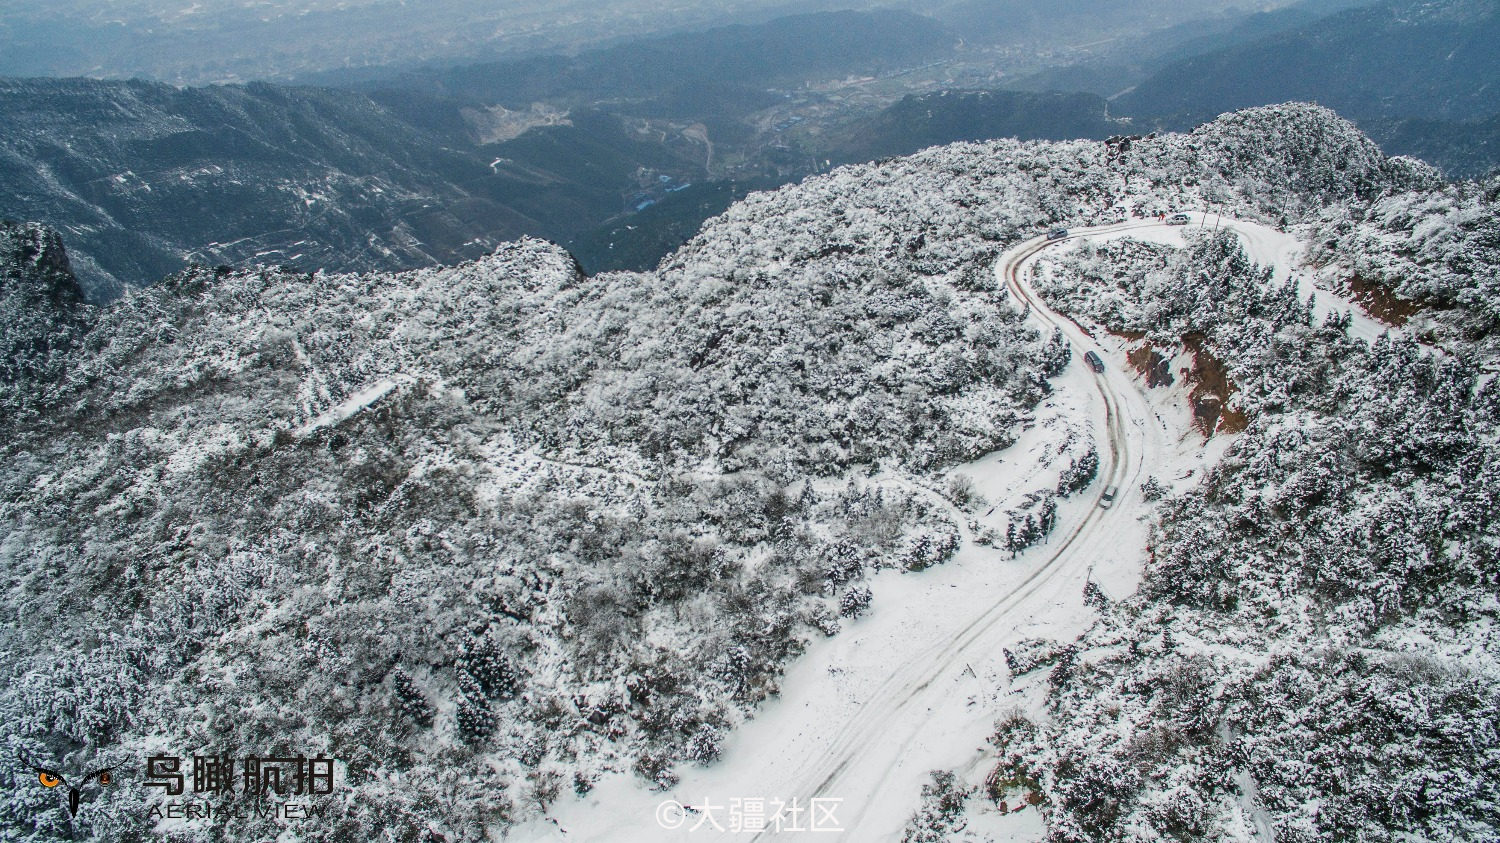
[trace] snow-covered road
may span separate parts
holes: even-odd
[[[1074,231],[1063,240],[1032,239],[1008,251],[996,262],[997,279],[1046,334],[1059,328],[1073,345],[1075,356],[1031,426],[1011,448],[953,470],[970,476],[999,513],[981,525],[1004,529],[1004,508],[1024,494],[1056,483],[1060,442],[1070,430],[1094,437],[1101,459],[1100,478],[1082,494],[1061,502],[1052,539],[1017,557],[967,541],[950,562],[919,574],[882,573],[873,578],[874,610],[832,639],[817,641],[787,670],[780,695],[724,741],[722,761],[709,767],[683,767],[681,782],[668,793],[654,792],[629,775],[608,776],[586,797],[564,796],[553,808],[553,818],[513,830],[511,840],[636,841],[733,839],[897,841],[932,770],[955,770],[970,785],[982,782],[992,757],[985,744],[999,710],[1032,707],[1040,700],[1035,676],[1013,683],[1004,666],[1002,649],[1030,637],[1068,639],[1083,632],[1093,614],[1082,601],[1083,585],[1092,578],[1114,597],[1134,591],[1144,561],[1149,507],[1139,495],[1145,477],[1189,483],[1224,450],[1226,440],[1217,436],[1205,447],[1186,408],[1184,386],[1147,392],[1124,361],[1125,342],[1113,336],[1094,336],[1046,306],[1028,285],[1028,267],[1043,251],[1077,238],[1132,236],[1182,243],[1182,228],[1140,221]],[[838,831],[741,831],[753,804],[768,815],[795,802],[805,812],[815,800],[834,813],[823,818]],[[1253,224],[1225,220],[1240,234],[1253,258],[1275,266],[1279,281],[1293,271],[1294,238]],[[1034,808],[1015,813],[971,812],[970,825],[997,840],[1037,840],[1044,831]],[[1099,499],[1108,484],[1120,489],[1113,508],[1100,508]],[[1081,359],[1091,349],[1107,362],[1097,375]],[[1360,334],[1378,325],[1355,309]],[[1348,310],[1348,304],[1331,298],[1319,304]],[[805,813],[796,819],[805,828],[812,819]],[[673,804],[694,806],[685,814]]]

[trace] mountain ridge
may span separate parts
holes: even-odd
[[[1500,4],[1490,0],[1454,0],[1435,4],[1398,0],[1346,10],[1295,29],[1245,44],[1182,59],[1161,70],[1116,100],[1124,111],[1148,116],[1173,129],[1197,124],[1221,112],[1292,99],[1316,100],[1358,121],[1382,119],[1478,120],[1500,113],[1500,95],[1493,81],[1500,78],[1500,61],[1489,47],[1500,34]]]
[[[0,739],[37,756],[131,758],[161,746],[247,751],[279,742],[324,750],[342,761],[340,814],[307,826],[310,840],[412,828],[477,842],[617,773],[670,789],[680,765],[714,763],[729,732],[778,689],[782,669],[817,636],[832,635],[868,608],[862,582],[882,568],[920,573],[975,538],[957,492],[930,488],[935,473],[1008,446],[1069,361],[996,285],[992,262],[1005,247],[1092,218],[1193,207],[1305,223],[1334,207],[1441,189],[1436,173],[1418,162],[1388,158],[1349,122],[1316,105],[1293,103],[1230,115],[1187,134],[1143,138],[1122,151],[1095,141],[959,143],[876,164],[853,165],[733,204],[652,272],[583,274],[565,249],[533,239],[501,244],[490,255],[451,267],[360,274],[196,267],[102,308],[92,308],[57,378],[23,375],[0,417],[1,624],[15,643],[0,654]],[[40,787],[20,790],[0,818],[0,840],[30,843],[72,832]],[[111,841],[146,834],[144,793],[125,789],[79,814],[85,830]],[[248,819],[202,833],[258,834]],[[1277,298],[1276,318],[1295,318],[1301,303]],[[17,758],[0,756],[0,770],[22,774]],[[1292,344],[1304,329],[1277,323]]]

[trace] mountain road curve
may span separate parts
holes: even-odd
[[[1224,444],[1206,450],[1178,396],[1148,392],[1123,359],[1121,344],[1108,336],[1093,337],[1071,319],[1050,309],[1028,282],[1031,267],[1046,251],[1070,240],[1134,235],[1180,243],[1180,231],[1151,220],[1072,230],[1065,238],[1027,240],[1009,249],[995,262],[996,283],[1044,334],[1059,329],[1072,346],[1075,359],[1057,378],[1034,429],[1010,448],[961,468],[981,487],[996,489],[1044,483],[1035,457],[1054,447],[1064,428],[1092,437],[1100,457],[1099,477],[1083,493],[1059,501],[1057,528],[1048,540],[1010,560],[1008,553],[966,540],[949,562],[916,574],[877,572],[870,584],[877,598],[871,611],[831,638],[814,641],[781,678],[780,693],[724,737],[719,763],[682,767],[677,785],[655,792],[627,774],[605,776],[591,792],[555,802],[548,818],[511,830],[509,840],[626,841],[697,839],[898,841],[933,770],[957,770],[971,782],[982,778],[997,714],[1027,702],[1036,677],[1012,678],[1006,669],[1001,650],[1029,638],[1068,640],[1084,632],[1094,615],[1081,598],[1090,579],[1121,597],[1134,589],[1145,561],[1151,507],[1141,499],[1140,485],[1149,473],[1170,480],[1192,477]],[[837,831],[728,825],[726,812],[753,799],[772,815],[774,802],[819,800],[837,809]],[[1046,833],[1034,808],[1002,817],[1007,829],[997,840],[1034,840]],[[1285,235],[1252,227],[1253,251],[1276,252],[1278,271],[1287,276]],[[1080,358],[1094,350],[1106,363],[1096,374]],[[1104,488],[1119,488],[1112,507],[1099,507]],[[669,823],[662,806],[680,808]]]
[[[1049,608],[1055,584],[1074,580],[1091,565],[1108,564],[1117,536],[1116,521],[1132,522],[1134,514],[1125,499],[1135,495],[1142,468],[1155,448],[1163,446],[1157,427],[1143,423],[1153,415],[1138,385],[1117,365],[1106,366],[1104,373],[1091,372],[1078,360],[1068,368],[1075,388],[1080,375],[1098,395],[1104,411],[1100,477],[1089,488],[1091,503],[1072,524],[1061,525],[1066,532],[1045,549],[1046,557],[1008,590],[994,595],[990,607],[948,636],[930,643],[917,658],[896,667],[853,719],[839,726],[835,738],[815,757],[809,759],[792,791],[837,800],[851,823],[849,840],[881,839],[890,829],[863,829],[859,818],[878,814],[868,807],[880,800],[911,798],[912,790],[890,790],[891,775],[922,737],[937,698],[951,693],[939,679],[962,670],[966,664],[997,660],[1002,645],[1015,641],[1018,622]],[[1028,240],[1006,252],[996,263],[996,278],[1016,301],[1026,307],[1041,330],[1061,329],[1079,358],[1086,351],[1106,352],[1076,324],[1047,307],[1024,279],[1027,266],[1044,250],[1073,237],[1128,228],[1131,224],[1079,230],[1068,238]],[[1107,510],[1096,505],[1108,485],[1119,486],[1121,500]],[[755,839],[781,839],[782,835],[767,833]]]

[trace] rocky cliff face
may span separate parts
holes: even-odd
[[[0,220],[0,279],[7,294],[27,288],[35,289],[57,308],[75,307],[82,300],[82,289],[73,273],[68,256],[56,231],[34,223],[18,223]]]
[[[71,348],[80,328],[83,293],[58,235],[55,231],[36,224],[19,224],[4,220],[0,225],[0,354],[4,355],[0,368],[0,393],[9,391],[20,378],[44,376],[62,361],[58,359]]]

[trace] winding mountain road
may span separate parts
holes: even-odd
[[[1059,328],[1074,348],[1075,361],[1062,379],[1064,387],[1096,390],[1103,412],[1100,478],[1088,488],[1089,504],[1041,551],[1047,555],[1007,590],[996,594],[987,609],[952,633],[931,642],[918,657],[896,666],[855,717],[839,726],[833,739],[806,763],[789,790],[816,798],[840,798],[850,840],[878,840],[891,836],[891,825],[867,828],[863,818],[881,815],[875,808],[881,801],[910,801],[915,791],[898,771],[908,767],[933,718],[951,689],[939,679],[960,673],[967,665],[998,661],[1002,647],[1026,636],[1018,634],[1025,621],[1052,608],[1059,587],[1081,590],[1091,566],[1106,565],[1122,550],[1121,540],[1139,529],[1132,504],[1148,457],[1167,445],[1158,426],[1146,423],[1154,415],[1138,385],[1113,361],[1099,374],[1084,366],[1081,356],[1091,349],[1107,359],[1107,352],[1073,322],[1049,309],[1027,283],[1026,270],[1037,255],[1067,238],[1030,240],[1006,252],[996,264],[997,278],[1015,300],[1029,308],[1030,316],[1045,333]],[[1108,485],[1119,487],[1118,499],[1108,510],[1097,505]],[[1074,236],[1117,231],[1147,223],[1080,230]],[[766,833],[755,839],[782,839],[786,835]]]
[[[1028,283],[1029,270],[1042,252],[1070,239],[1141,233],[1153,239],[1176,238],[1162,223],[1137,221],[1072,231],[1067,238],[1028,240],[1007,251],[995,264],[997,281],[1043,333],[1060,330],[1073,347],[1075,361],[1054,381],[1053,418],[1093,435],[1100,457],[1100,476],[1084,493],[1060,503],[1057,528],[1049,541],[1011,560],[1001,551],[966,542],[950,562],[916,575],[878,574],[873,585],[878,596],[872,616],[853,623],[840,636],[817,643],[787,671],[779,698],[767,701],[758,715],[727,736],[720,764],[682,770],[683,780],[668,793],[654,793],[623,776],[607,779],[588,797],[554,806],[554,825],[512,837],[577,841],[668,840],[898,840],[924,783],[934,769],[956,770],[974,782],[994,756],[985,745],[997,712],[1026,702],[1005,669],[1000,650],[1032,636],[1066,640],[1083,632],[1093,613],[1082,604],[1083,587],[1090,577],[1125,591],[1133,589],[1144,559],[1149,518],[1138,487],[1148,474],[1202,464],[1203,440],[1190,435],[1189,413],[1158,412],[1143,387],[1121,359],[1119,342],[1102,344],[1071,320],[1049,309]],[[735,833],[724,813],[737,799],[836,800],[839,833],[776,831]],[[978,484],[1000,489],[1041,480],[1032,460],[1057,438],[1033,439],[965,468]],[[1255,251],[1285,251],[1288,236],[1253,226],[1241,235]],[[1004,818],[1015,840],[1042,836],[1034,810]],[[667,801],[695,809],[675,815],[681,825],[665,828],[659,810]],[[1105,371],[1095,374],[1081,359],[1090,350],[1105,359]],[[1101,508],[1099,498],[1110,484],[1119,488],[1113,507]]]
[[[925,771],[924,739],[950,691],[941,681],[970,665],[996,661],[1002,647],[1026,636],[1021,631],[1040,614],[1079,606],[1077,595],[1092,570],[1119,563],[1122,556],[1143,557],[1145,532],[1137,517],[1142,511],[1139,488],[1151,468],[1166,465],[1181,456],[1182,431],[1170,432],[1153,409],[1140,382],[1131,376],[1119,354],[1112,355],[1074,321],[1050,309],[1028,283],[1031,263],[1046,250],[1071,239],[1140,233],[1165,234],[1173,228],[1156,222],[1134,221],[1112,225],[1074,229],[1065,238],[1028,240],[1006,252],[995,265],[996,278],[1016,301],[1026,306],[1040,330],[1061,330],[1078,358],[1092,349],[1107,361],[1104,373],[1094,373],[1077,358],[1058,384],[1064,389],[1094,389],[1105,413],[1098,434],[1101,458],[1100,479],[1090,486],[1091,505],[1064,526],[1065,536],[1044,549],[1045,557],[1009,589],[995,594],[992,604],[953,634],[937,638],[916,658],[898,666],[850,721],[841,726],[835,739],[809,760],[792,790],[838,799],[850,823],[845,839],[853,841],[899,839],[900,825],[891,825],[883,804],[905,802],[908,812],[916,790],[911,773]],[[1276,282],[1297,277],[1304,297],[1313,296],[1319,317],[1338,309],[1352,312],[1352,334],[1368,341],[1387,329],[1345,300],[1313,287],[1291,269],[1296,243],[1291,236],[1248,221],[1221,220],[1241,240],[1252,260],[1273,268]],[[1106,485],[1120,489],[1114,505],[1106,510],[1097,505]],[[962,764],[943,768],[964,770],[987,761],[988,752],[976,751]],[[1076,588],[1061,605],[1055,597]],[[1193,223],[1202,224],[1202,214],[1193,213]]]

